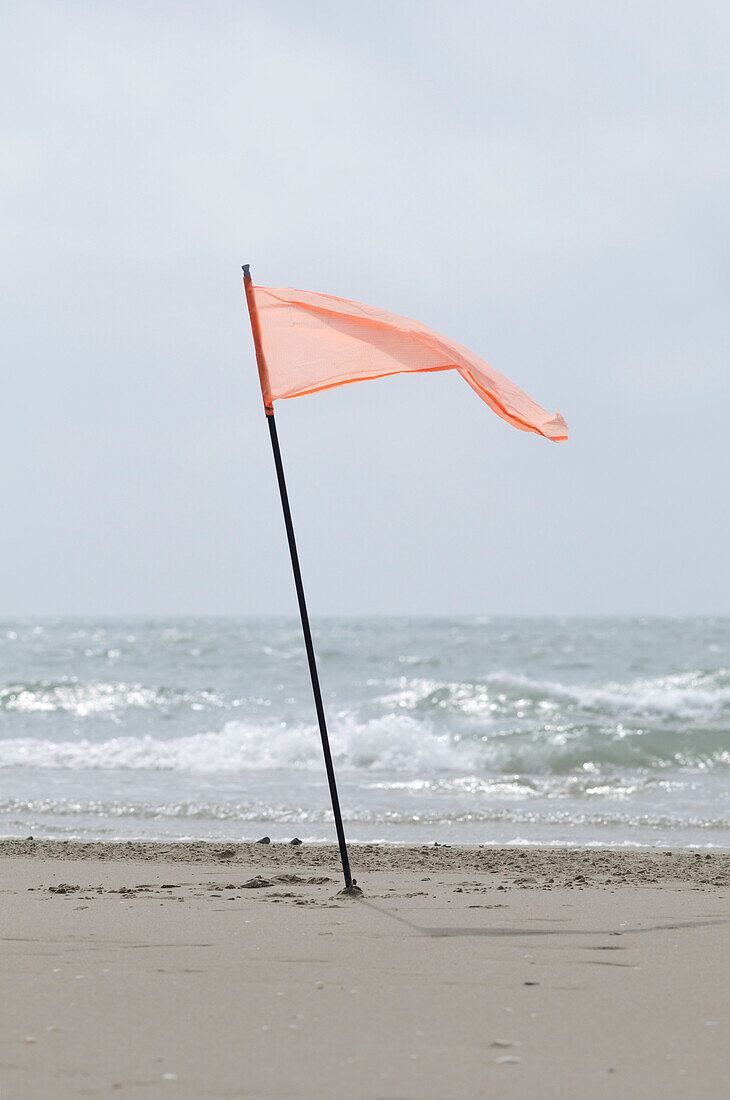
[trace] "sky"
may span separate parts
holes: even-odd
[[[728,444],[730,8],[719,3],[368,2],[42,3],[0,3],[0,363],[3,415],[0,436],[0,616],[296,614],[296,604],[239,268],[249,262],[255,283],[322,291],[410,316],[468,347],[570,425],[570,441],[557,445],[504,424],[453,372],[382,379],[277,404],[277,422],[312,617],[361,614],[433,615],[730,614]]]

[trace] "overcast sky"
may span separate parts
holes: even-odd
[[[730,613],[728,474],[729,92],[730,9],[722,3],[252,2],[4,3],[0,7],[2,354],[0,615],[296,613],[296,608],[239,267],[250,261],[255,283],[322,291],[411,316],[473,350],[571,427],[570,442],[557,445],[504,424],[454,373],[384,379],[277,404],[277,419],[312,615],[367,613],[459,614]]]

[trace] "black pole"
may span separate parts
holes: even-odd
[[[332,806],[345,883],[345,891],[354,896],[360,895],[361,891],[352,877],[350,867],[328,734],[309,619],[281,455],[272,404],[267,398],[268,378],[261,342],[260,330],[248,264],[243,267],[245,286],[268,424],[287,537],[303,632]]]
[[[333,764],[317,667],[296,544],[274,415],[267,417],[291,560],[307,656],[327,775],[346,889],[350,890],[353,886]]]

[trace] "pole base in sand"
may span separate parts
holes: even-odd
[[[357,898],[363,896],[363,890],[357,885],[356,880],[353,880],[351,884],[345,887],[338,892],[338,897],[348,897]]]

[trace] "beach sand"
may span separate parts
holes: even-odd
[[[2,1024],[0,1030],[0,1095],[3,1100],[96,1096],[173,1097],[364,1097],[433,1099],[489,1096],[537,1098],[723,1098],[728,1095],[730,1035],[730,854],[685,851],[351,846],[352,869],[366,895],[360,901],[342,897],[336,847],[213,843],[94,843],[8,840],[0,842],[2,881]]]

